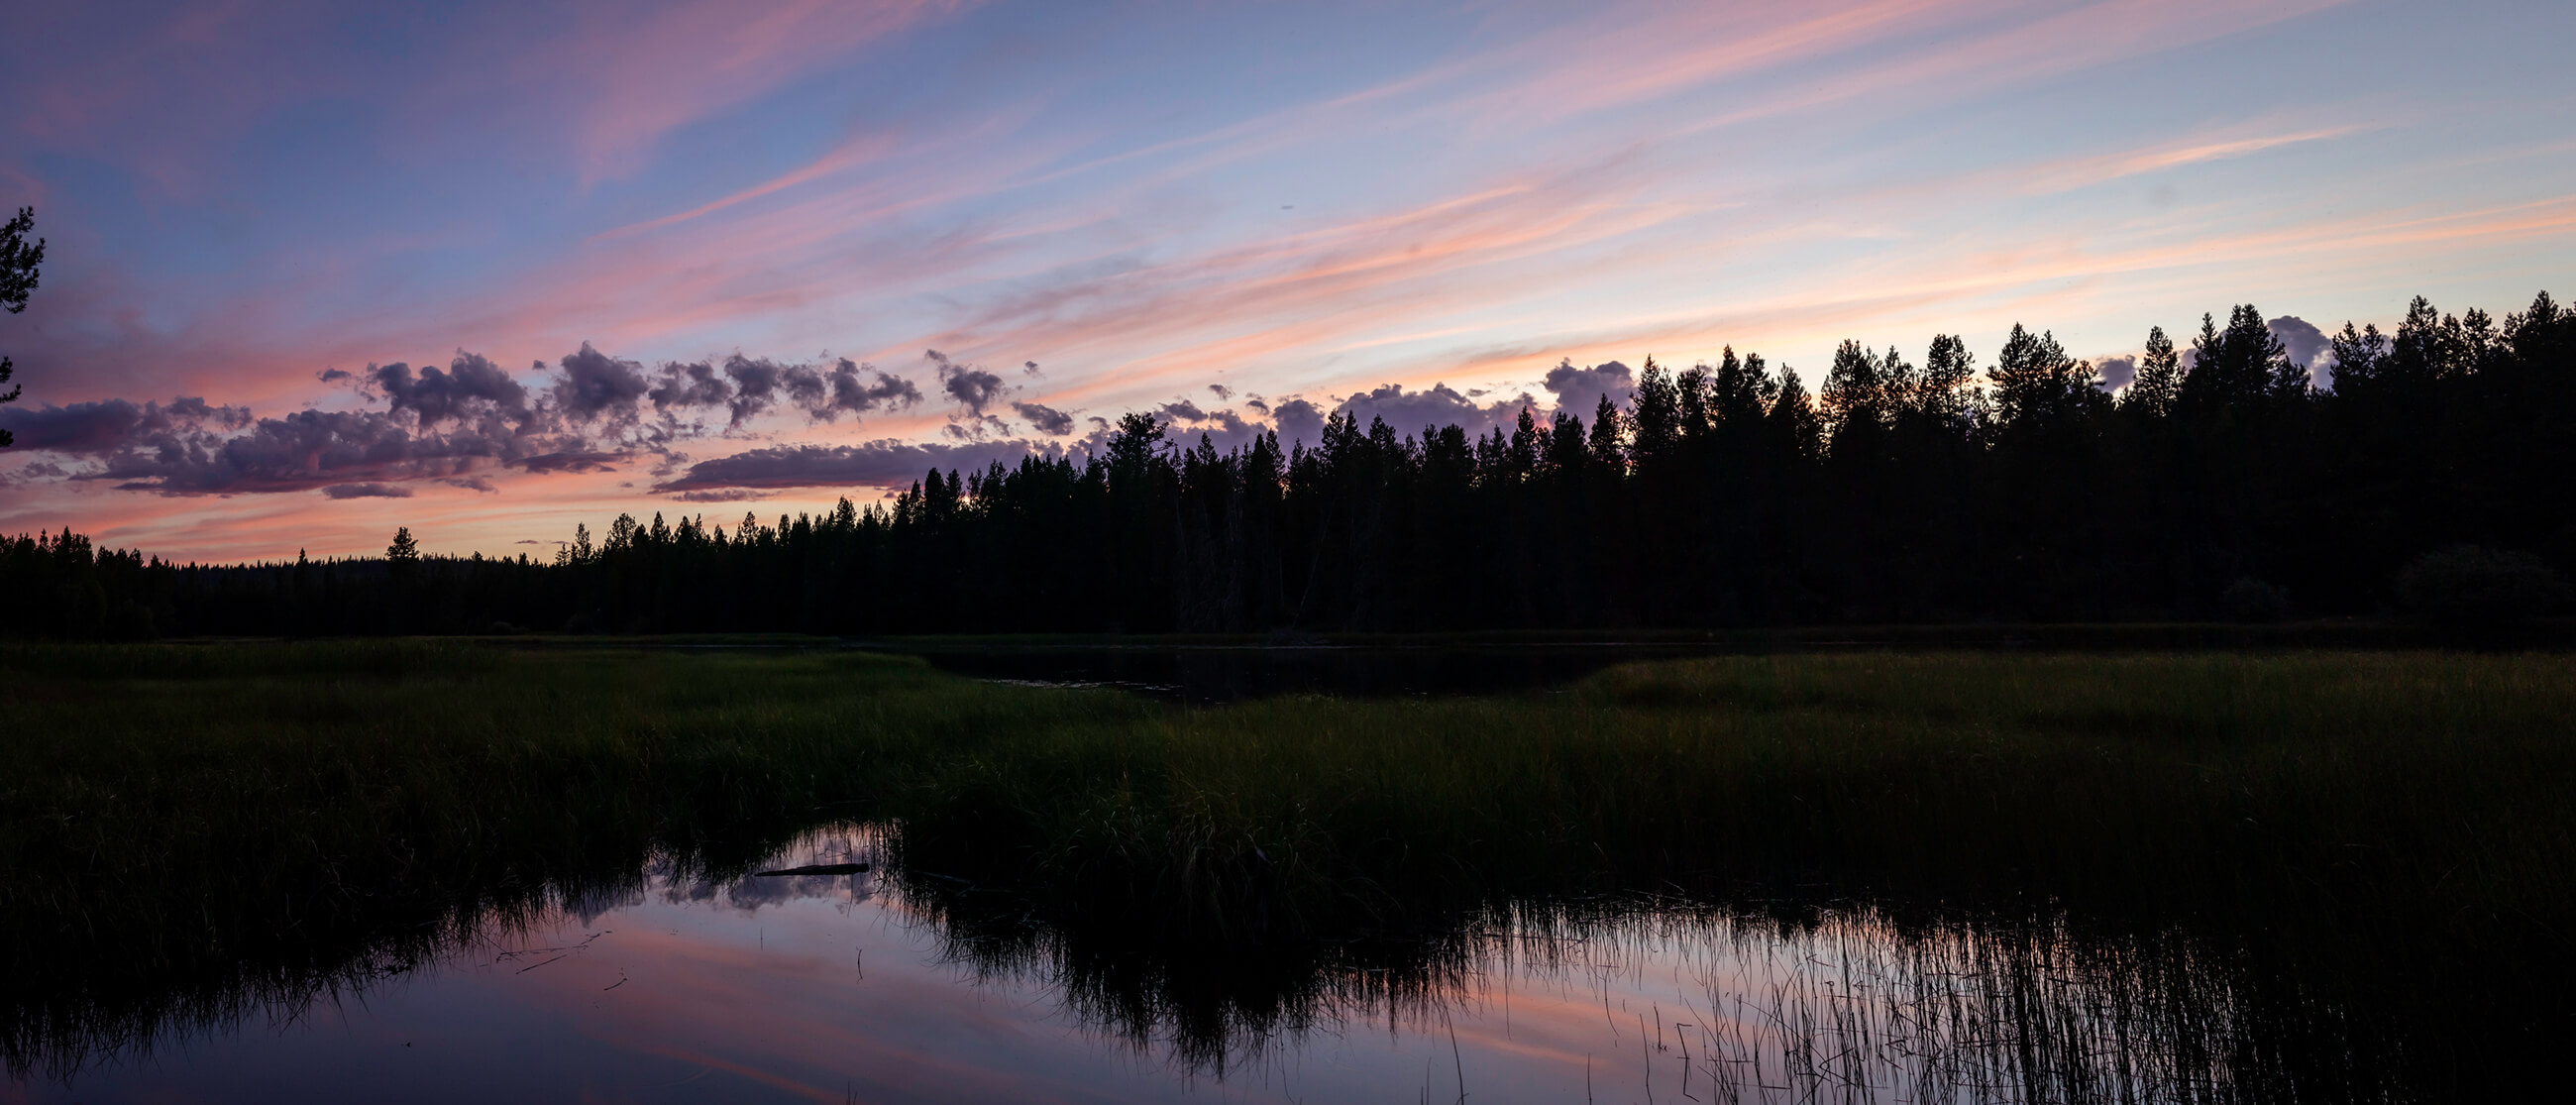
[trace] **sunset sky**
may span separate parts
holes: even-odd
[[[0,206],[32,205],[50,253],[27,312],[0,320],[25,395],[0,411],[0,532],[64,528],[180,560],[376,553],[401,523],[431,552],[548,555],[577,522],[659,511],[725,520],[873,500],[922,470],[1081,447],[1103,418],[1150,409],[1226,444],[1344,407],[1412,429],[1566,399],[1588,412],[1607,373],[1548,375],[1561,361],[1688,364],[1733,345],[1818,378],[1841,338],[1920,356],[1934,333],[1961,333],[1985,363],[2017,320],[2103,361],[2242,301],[2323,328],[2394,320],[2417,293],[2446,310],[2519,310],[2538,290],[2576,294],[2576,3],[2188,1],[1567,4],[686,3],[19,4],[0,15]]]

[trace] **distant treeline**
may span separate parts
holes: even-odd
[[[585,527],[552,561],[413,556],[406,538],[390,557],[205,568],[96,551],[76,533],[0,542],[0,631],[34,635],[335,634],[528,630],[857,632],[1427,630],[1982,620],[2112,620],[2360,614],[2447,601],[2511,615],[2562,601],[2576,546],[2576,315],[2541,295],[2521,314],[2443,316],[2419,298],[2393,334],[2348,325],[2333,339],[2331,389],[2315,385],[2250,305],[2204,321],[2187,354],[2158,329],[2117,397],[2049,335],[2018,328],[1983,371],[1957,337],[1935,337],[1921,363],[1846,342],[1813,393],[1794,372],[1733,354],[1676,372],[1649,361],[1627,406],[1603,399],[1588,421],[1567,410],[1478,436],[1456,426],[1407,429],[1334,417],[1311,448],[1263,436],[1233,451],[1167,437],[1150,414],[1122,418],[1099,455],[930,474],[888,504],[730,524],[620,516],[596,541]]]

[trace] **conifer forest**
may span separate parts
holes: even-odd
[[[2521,312],[2442,314],[2419,297],[2393,333],[2345,324],[2318,370],[2293,361],[2251,305],[2208,318],[2185,344],[2153,331],[2130,383],[2116,392],[2046,333],[2017,328],[1990,360],[1941,335],[1921,355],[1845,342],[1819,379],[1749,354],[1679,368],[1647,362],[1631,404],[1537,413],[1488,434],[1331,417],[1312,446],[1265,435],[1231,451],[1173,437],[1149,414],[1127,414],[1097,451],[927,474],[891,500],[776,518],[644,510],[576,531],[550,559],[422,556],[407,530],[385,558],[190,566],[99,548],[77,533],[18,537],[0,555],[12,634],[67,637],[542,632],[1209,632],[1672,628],[1854,623],[2200,620],[2428,613],[2545,612],[2562,603],[2576,545],[2576,315],[2543,293]]]

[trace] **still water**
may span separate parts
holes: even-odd
[[[1360,698],[1491,694],[1560,686],[1607,667],[1636,661],[1709,656],[1726,650],[1707,643],[1609,642],[1586,644],[1481,644],[1449,642],[1411,646],[1291,645],[1032,645],[1028,646],[912,644],[902,648],[949,672],[1003,682],[1062,687],[1107,687],[1169,700],[1208,704],[1303,692]]]
[[[0,1085],[0,1100],[41,1102],[460,1101],[1383,1101],[1568,1102],[2199,1100],[2275,1097],[2284,1062],[2282,1028],[2264,1023],[2208,949],[2159,938],[2080,935],[2062,922],[1898,924],[1868,909],[1760,913],[1641,900],[1512,907],[1396,952],[1315,951],[1290,978],[1213,994],[1184,980],[1088,962],[1044,934],[960,933],[942,905],[886,876],[878,835],[857,825],[811,831],[770,858],[768,869],[865,864],[867,871],[709,879],[657,862],[626,883],[500,923],[420,964],[41,1064]],[[2292,1000],[2312,1022],[2333,1011]]]

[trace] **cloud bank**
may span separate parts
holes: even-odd
[[[0,407],[0,426],[16,434],[20,448],[85,462],[85,467],[52,466],[63,481],[106,481],[118,489],[182,496],[319,491],[331,499],[409,496],[408,482],[435,480],[486,492],[495,488],[481,472],[508,467],[534,473],[606,471],[651,454],[676,464],[673,443],[710,434],[706,418],[720,415],[726,433],[773,409],[792,408],[814,423],[911,407],[923,399],[918,385],[846,358],[823,364],[783,363],[734,355],[720,362],[668,363],[655,370],[602,353],[587,343],[558,361],[551,379],[533,387],[479,354],[460,350],[445,368],[397,362],[318,374],[323,381],[352,387],[361,410],[310,409],[271,417],[185,395],[166,404],[115,399],[64,406]]]
[[[408,498],[422,481],[492,493],[495,471],[539,475],[611,472],[652,459],[655,493],[693,501],[726,501],[797,488],[901,487],[928,471],[1013,464],[1023,457],[1098,454],[1112,429],[1104,417],[1078,439],[1076,413],[1013,397],[1026,386],[934,350],[925,353],[941,394],[955,407],[939,441],[761,445],[694,462],[676,446],[706,437],[741,436],[763,415],[793,412],[812,425],[918,406],[925,392],[911,381],[848,359],[799,364],[745,356],[648,366],[583,345],[555,361],[515,375],[482,355],[460,349],[445,367],[395,362],[316,374],[351,391],[362,407],[255,417],[249,409],[185,396],[163,403],[110,400],[62,407],[0,408],[0,421],[27,449],[70,459],[24,466],[16,480],[106,482],[118,489],[178,497],[316,491],[329,500]],[[1539,402],[1528,394],[1491,402],[1440,383],[1421,390],[1391,383],[1333,399],[1243,397],[1238,405],[1211,407],[1184,396],[1151,407],[1171,447],[1241,448],[1273,432],[1285,447],[1319,444],[1327,417],[1341,415],[1364,427],[1380,419],[1405,437],[1452,424],[1482,436]],[[1558,402],[1586,415],[1604,393],[1623,403],[1635,391],[1631,370],[1614,361],[1585,368],[1564,362],[1546,378]],[[1013,435],[1002,411],[1020,418],[1049,441]],[[1227,385],[1206,385],[1204,394],[1224,403],[1237,397]],[[1039,378],[1032,361],[1021,376]]]

